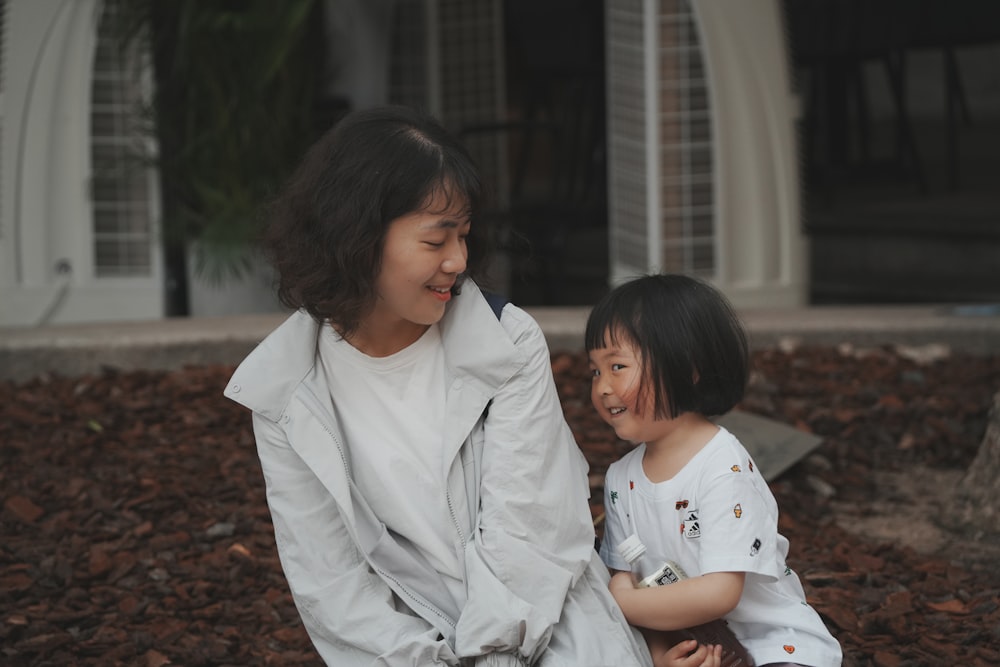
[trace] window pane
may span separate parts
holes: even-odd
[[[137,135],[140,92],[140,80],[133,70],[134,54],[120,50],[112,30],[113,19],[105,10],[99,28],[92,89],[91,130],[91,158],[92,164],[91,193],[93,209],[95,274],[99,277],[143,277],[151,275],[153,240],[150,207],[149,171],[133,147],[142,145],[141,137]]]

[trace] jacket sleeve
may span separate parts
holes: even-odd
[[[328,665],[369,665],[409,667],[413,665],[459,665],[455,653],[428,622],[407,612],[357,549],[333,498],[312,471],[289,445],[283,428],[266,418],[254,413],[253,423],[280,560],[294,600],[306,629],[316,649]]]
[[[519,309],[507,307],[502,322],[527,362],[503,385],[493,399],[485,423],[478,529],[466,550],[468,598],[457,627],[456,651],[460,657],[482,655],[475,664],[492,666],[531,664],[544,652],[561,613],[569,590],[583,573],[593,555],[594,530],[588,502],[587,465],[564,418],[552,373],[550,356],[542,331],[530,316]]]

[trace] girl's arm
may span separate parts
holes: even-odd
[[[619,572],[613,576],[609,587],[627,620],[634,625],[655,630],[677,630],[687,628],[720,618],[734,609],[739,602],[744,586],[745,572],[714,572],[667,585],[636,589],[631,573]]]

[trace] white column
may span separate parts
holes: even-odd
[[[645,164],[648,184],[659,183],[661,179],[660,158],[660,96],[659,83],[660,79],[659,56],[660,43],[659,16],[659,0],[643,0],[642,10],[643,28],[643,58],[645,157]],[[661,191],[659,187],[648,187],[646,191],[647,231],[647,263],[652,271],[658,270],[661,259],[662,231],[659,217],[661,209]]]
[[[807,245],[801,228],[799,179],[795,130],[798,103],[791,91],[789,62],[779,0],[697,0],[691,3],[698,22],[710,89],[714,145],[717,264],[716,283],[738,307],[797,306],[807,302]]]

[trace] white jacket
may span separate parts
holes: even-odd
[[[280,560],[303,622],[319,653],[329,666],[398,665],[593,667],[649,666],[651,662],[642,637],[627,624],[607,590],[608,573],[596,553],[588,501],[587,466],[562,415],[544,335],[532,317],[509,303],[498,320],[474,283],[467,282],[440,322],[448,382],[445,431],[448,502],[467,497],[475,526],[456,526],[455,548],[464,553],[467,600],[460,607],[419,552],[377,520],[351,477],[349,450],[335,418],[322,364],[317,363],[318,324],[305,312],[294,313],[253,351],[235,372],[225,392],[228,397],[250,408]]]

